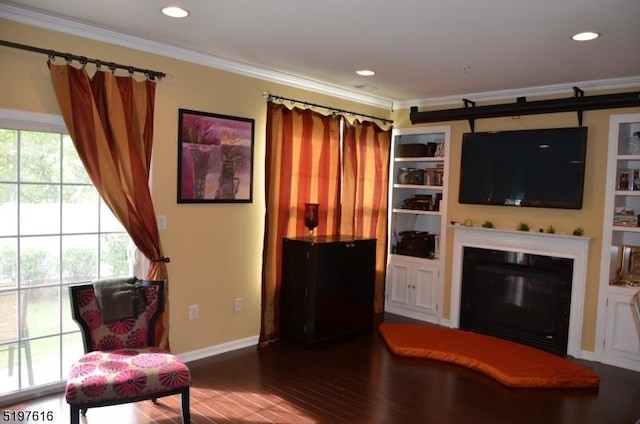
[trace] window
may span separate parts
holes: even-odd
[[[0,381],[0,396],[59,383],[64,380],[71,363],[83,352],[81,336],[70,312],[68,285],[98,278],[132,275],[131,239],[101,199],[89,178],[63,125],[55,119],[41,120],[42,116],[29,114],[17,124],[9,112],[0,110]]]

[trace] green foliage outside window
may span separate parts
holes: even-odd
[[[5,283],[26,286],[84,281],[104,277],[131,275],[130,239],[127,233],[100,233],[97,224],[98,208],[98,196],[69,136],[65,134],[7,129],[0,129],[0,207],[5,219],[0,224],[0,284]],[[63,212],[75,219],[76,215],[87,217],[87,227],[92,229],[70,236],[52,233],[50,239],[61,237],[63,248],[47,246],[40,247],[39,240],[32,239],[32,244],[22,243],[18,259],[18,239],[26,234],[39,236],[38,231],[33,232],[23,220],[17,227],[18,211],[23,218],[27,210],[44,211],[46,217],[48,209],[59,214],[61,204]],[[77,242],[73,241],[74,236],[82,238],[84,234],[96,236],[95,243]],[[87,216],[84,211],[92,211],[95,204],[95,215]],[[42,233],[43,239],[51,233]]]

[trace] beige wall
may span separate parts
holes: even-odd
[[[158,83],[156,91],[155,136],[152,169],[152,191],[156,213],[167,216],[167,229],[160,231],[165,254],[172,259],[169,265],[171,318],[170,325],[170,342],[175,353],[183,353],[253,336],[259,334],[261,297],[260,293],[262,246],[265,208],[264,195],[264,170],[266,102],[261,94],[265,92],[388,118],[391,112],[330,97],[121,47],[24,25],[0,19],[0,39],[165,72],[172,76]],[[177,129],[179,108],[190,109],[255,119],[255,134],[253,204],[176,204],[177,168]],[[0,108],[59,115],[59,111],[51,86],[44,55],[4,47],[0,47]],[[198,303],[200,316],[198,320],[188,321],[188,306]],[[238,297],[245,299],[242,312],[234,312],[234,299]]]
[[[167,216],[167,229],[160,231],[165,252],[170,259],[171,344],[178,354],[258,335],[260,322],[260,277],[264,212],[264,135],[266,103],[261,94],[266,92],[384,117],[390,116],[387,111],[301,90],[117,46],[41,29],[0,19],[0,39],[166,72],[172,76],[158,83],[156,96],[155,137],[153,164],[152,189],[156,213]],[[255,119],[254,200],[251,204],[176,204],[177,142],[177,115],[178,107]],[[589,129],[584,205],[582,211],[461,205],[457,201],[462,133],[470,131],[468,122],[437,123],[452,125],[452,137],[448,211],[450,220],[462,221],[470,217],[476,224],[490,218],[497,227],[513,228],[523,220],[536,229],[554,225],[558,232],[571,233],[576,226],[584,227],[586,237],[591,236],[583,344],[585,350],[594,350],[599,273],[608,118],[610,114],[638,112],[640,108],[619,110],[586,111],[583,122]],[[59,114],[46,67],[46,56],[0,46],[0,108],[43,113]],[[476,131],[573,126],[577,125],[576,113],[476,120]],[[448,319],[450,290],[452,244],[450,242],[445,270],[445,301],[443,315]],[[407,109],[393,113],[397,128],[412,127]],[[188,306],[192,304],[199,304],[200,319],[188,321]],[[233,300],[238,297],[244,298],[244,310],[233,312]]]

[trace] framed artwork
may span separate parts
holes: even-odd
[[[640,283],[640,246],[624,245],[618,246],[619,265],[616,274],[616,278],[610,282],[610,284],[621,285],[629,285],[634,286]]]
[[[620,190],[630,190],[633,188],[632,183],[633,183],[633,179],[632,172],[629,170],[620,170],[618,174],[618,180],[617,189]]]
[[[629,254],[629,265],[628,270],[630,275],[635,276],[636,279],[640,277],[640,247],[631,247]]]
[[[254,119],[230,116],[183,109],[179,109],[178,142],[178,166],[177,203],[252,203]]]

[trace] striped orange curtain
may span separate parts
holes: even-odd
[[[343,183],[343,189],[341,207],[341,233],[377,239],[375,297],[374,306],[375,312],[382,312],[384,308],[384,291],[387,245],[388,187],[391,135],[391,130],[383,130],[374,123],[356,121],[352,125],[345,120],[344,138]]]
[[[119,77],[110,72],[97,71],[91,79],[85,69],[77,69],[68,65],[56,65],[49,63],[50,75],[60,109],[66,125],[81,160],[101,197],[121,222],[139,250],[152,262],[146,279],[162,279],[168,281],[168,275],[159,235],[148,183],[151,161],[155,89],[155,83],[148,81],[139,82],[130,77]],[[164,313],[157,326],[156,345],[169,349],[168,333],[169,307],[166,295]]]
[[[339,230],[340,162],[340,116],[325,116],[313,111],[296,109],[290,110],[281,104],[267,102],[266,164],[266,217],[263,255],[261,345],[277,340],[279,327],[279,304],[282,240],[286,237],[301,237],[308,234],[303,222],[304,203],[319,203],[319,224],[315,231],[317,235],[337,234]]]

